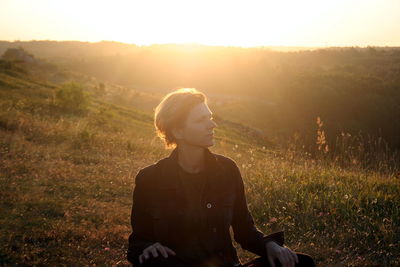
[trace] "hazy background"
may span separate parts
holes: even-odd
[[[345,134],[357,135],[363,143],[371,142],[371,138],[382,138],[381,142],[387,142],[388,149],[395,151],[400,150],[400,125],[398,121],[400,117],[400,49],[395,47],[390,48],[368,47],[331,48],[286,52],[279,52],[264,48],[249,48],[194,45],[167,45],[137,46],[114,42],[87,43],[75,42],[34,41],[30,42],[0,42],[0,53],[4,53],[9,47],[22,47],[40,59],[51,65],[52,79],[59,83],[73,78],[71,71],[95,77],[99,82],[120,85],[120,103],[152,113],[162,96],[174,89],[181,87],[194,87],[206,93],[210,99],[210,107],[220,116],[231,121],[252,127],[272,146],[284,146],[295,135],[310,153],[315,149],[316,118],[320,117],[324,123],[325,138],[331,150],[335,149],[338,136]]]

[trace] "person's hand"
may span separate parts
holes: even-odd
[[[144,249],[141,255],[139,255],[139,260],[141,264],[146,260],[149,259],[150,255],[151,255],[154,257],[158,257],[158,252],[159,252],[166,258],[168,258],[168,254],[172,255],[176,255],[176,253],[171,249],[167,247],[162,245],[158,242],[157,242]]]
[[[297,254],[290,250],[289,248],[280,246],[276,242],[272,241],[266,243],[266,247],[268,260],[271,267],[275,267],[276,266],[274,262],[276,258],[279,260],[282,265],[282,267],[294,267],[296,262],[297,263],[298,263],[298,259]]]

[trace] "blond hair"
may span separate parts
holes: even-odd
[[[193,107],[198,104],[203,103],[207,103],[207,97],[203,93],[199,91],[194,88],[181,88],[170,93],[166,95],[155,109],[154,118],[154,123],[156,130],[157,136],[161,138],[164,142],[167,149],[176,147],[177,141],[172,133],[172,129],[176,127],[182,127],[186,120],[188,114]]]

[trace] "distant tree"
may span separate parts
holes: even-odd
[[[34,56],[26,51],[21,47],[17,48],[10,48],[6,50],[2,57],[4,60],[22,62],[31,63],[35,61]]]

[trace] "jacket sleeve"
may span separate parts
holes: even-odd
[[[273,233],[269,235],[265,235],[254,225],[254,221],[248,209],[244,188],[243,180],[240,171],[234,162],[233,171],[233,175],[235,179],[236,187],[236,197],[234,209],[234,213],[232,222],[232,226],[234,234],[234,240],[240,244],[242,248],[260,256],[266,257],[266,243],[269,241],[275,241],[278,245],[283,246],[284,242],[284,232],[280,231]]]
[[[152,220],[149,208],[151,205],[149,196],[151,188],[145,178],[143,170],[140,170],[135,179],[135,186],[133,192],[133,199],[131,215],[131,223],[132,231],[129,237],[129,241],[127,253],[127,260],[132,263],[136,266],[140,266],[138,258],[145,248],[155,243],[154,238],[152,224]]]

